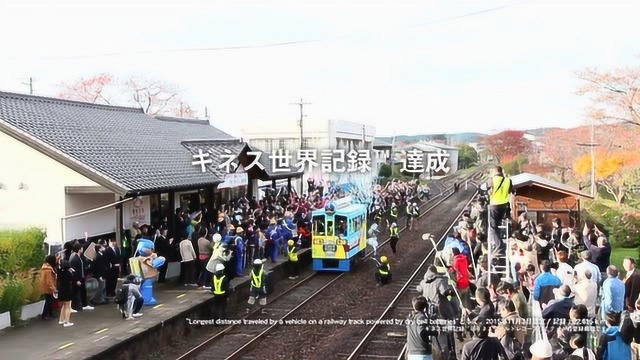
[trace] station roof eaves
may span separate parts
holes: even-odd
[[[562,183],[533,174],[529,173],[522,173],[511,177],[512,183],[515,189],[526,186],[534,185],[545,188],[564,193],[570,195],[578,196],[592,199],[593,197],[567,185]]]
[[[145,114],[141,109],[104,105],[4,92],[0,92],[0,130],[92,180],[119,195],[126,196],[162,190],[194,187],[217,183],[222,181],[216,173],[204,172],[192,163],[192,154],[182,145],[183,139],[215,139],[227,141],[233,137],[201,120],[160,117],[155,118]]]

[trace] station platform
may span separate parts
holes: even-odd
[[[35,318],[26,326],[0,331],[0,358],[25,360],[48,359],[64,360],[83,359],[135,359],[137,354],[146,353],[167,344],[168,339],[179,337],[190,331],[189,319],[211,319],[211,291],[189,286],[178,285],[175,280],[162,284],[155,284],[154,294],[158,304],[154,306],[144,306],[142,310],[143,316],[130,320],[123,319],[115,304],[96,306],[94,310],[89,310],[71,314],[71,321],[75,325],[65,328],[56,320],[44,321]],[[247,301],[250,281],[250,275],[231,280],[234,291],[229,300],[229,305]],[[286,257],[281,255],[277,263],[265,262],[269,282],[277,282],[286,277]],[[311,250],[305,249],[300,252],[299,258],[301,265],[306,266],[311,263]]]

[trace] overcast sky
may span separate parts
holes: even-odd
[[[583,123],[586,100],[574,95],[579,82],[574,73],[590,65],[605,68],[638,64],[640,30],[637,25],[640,3],[636,0],[544,0],[538,1],[368,0],[222,1],[164,0],[58,1],[56,6],[43,5],[51,1],[0,0],[0,91],[29,92],[24,82],[33,76],[36,95],[56,95],[59,83],[104,72],[123,77],[142,75],[179,84],[197,110],[208,106],[213,124],[239,137],[242,128],[260,120],[294,125],[300,109],[289,104],[302,98],[312,104],[306,107],[307,121],[338,119],[375,125],[378,135],[473,131],[488,132],[499,129],[556,126],[570,127]],[[207,51],[170,51],[166,50],[215,48]],[[241,49],[219,49],[227,47],[250,47]],[[294,42],[279,46],[261,46]]]

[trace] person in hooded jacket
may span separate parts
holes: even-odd
[[[597,343],[597,358],[601,360],[613,360],[632,359],[632,353],[630,344],[633,339],[633,327],[632,322],[627,313],[614,312],[606,312],[605,317],[606,329],[601,333]]]
[[[423,279],[417,287],[418,292],[422,293],[429,305],[430,313],[436,312],[439,319],[451,320],[455,320],[459,318],[457,305],[453,302],[449,300],[449,296],[455,296],[454,290],[449,283],[449,278],[447,275],[438,273],[437,269],[434,265],[430,265]],[[444,359],[447,359],[454,345],[454,340],[449,333],[443,332],[438,337],[437,345],[440,351],[445,352]],[[462,333],[458,333],[458,337],[462,338]]]
[[[640,359],[640,298],[635,303],[635,309],[630,315],[630,319],[633,326],[632,330],[633,336],[633,341],[631,344],[632,351],[636,358]]]
[[[220,234],[217,233],[212,236],[212,243],[213,241],[212,250],[212,254],[206,266],[206,269],[213,274],[216,272],[216,268],[218,264],[223,264],[229,261],[231,257],[231,252],[227,250],[227,245],[222,242],[222,238]]]
[[[225,273],[225,268],[223,264],[217,263],[215,268],[215,272],[212,277],[212,292],[214,297],[213,302],[213,318],[217,325],[217,320],[226,319],[227,308],[228,302],[228,298],[233,289]]]

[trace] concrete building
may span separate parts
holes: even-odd
[[[196,211],[205,207],[212,212],[228,201],[251,192],[252,182],[258,179],[274,181],[276,177],[300,177],[293,169],[275,174],[268,168],[261,170],[257,167],[244,170],[251,162],[247,154],[251,149],[248,145],[210,125],[207,120],[184,119],[148,116],[140,109],[100,105],[49,98],[0,92],[0,208],[0,227],[20,227],[37,226],[46,230],[48,243],[59,243],[83,237],[115,236],[119,240],[123,234],[122,229],[130,229],[133,222],[158,226],[166,219],[170,234],[173,228],[175,208],[181,207]],[[229,173],[220,167],[227,151],[239,166]],[[194,156],[203,150],[210,162],[203,167],[193,165]]]
[[[344,151],[368,149],[372,155],[372,173],[377,175],[377,161],[374,156],[375,127],[341,120],[314,120],[304,119],[302,144],[305,149],[316,149],[318,153],[318,162],[320,162],[320,151],[325,150],[346,150]],[[242,139],[252,147],[261,149],[268,153],[280,150],[287,150],[295,159],[297,152],[301,147],[301,136],[299,123],[293,121],[285,126],[274,126],[270,123],[266,122],[252,124],[251,127],[242,129]],[[340,182],[339,176],[322,172],[318,169],[312,172],[307,171],[302,178],[305,179],[310,176],[327,180],[336,180]],[[293,186],[297,189],[301,189],[301,183],[296,181]],[[260,182],[256,188],[261,188],[270,184]],[[277,184],[284,184],[282,181]]]

